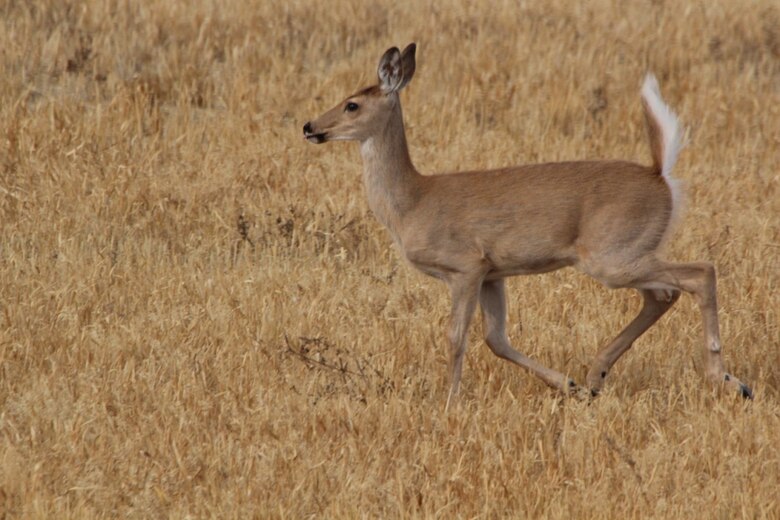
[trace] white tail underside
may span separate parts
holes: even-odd
[[[661,96],[658,81],[652,73],[647,73],[641,91],[642,96],[646,102],[653,116],[661,129],[663,144],[662,175],[670,189],[672,196],[672,214],[670,222],[662,242],[665,242],[678,223],[684,211],[685,203],[683,183],[672,176],[672,171],[677,161],[679,153],[685,145],[683,138],[683,130],[675,113],[664,101]]]

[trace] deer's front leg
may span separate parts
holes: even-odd
[[[448,335],[450,344],[450,380],[451,384],[449,396],[447,402],[447,408],[456,401],[460,382],[464,355],[466,350],[466,344],[468,328],[476,307],[479,296],[483,273],[460,273],[451,277],[448,282],[451,291],[452,303],[451,317]]]
[[[557,371],[548,368],[514,349],[510,343],[506,333],[506,304],[504,284],[504,279],[483,281],[480,294],[480,303],[482,308],[486,342],[493,353],[500,358],[505,359],[529,371],[541,379],[550,386],[559,390],[567,395],[577,394],[578,388],[575,382],[567,376]]]

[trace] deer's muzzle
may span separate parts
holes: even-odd
[[[312,127],[311,122],[307,122],[303,128],[304,138],[310,142],[317,144],[325,143],[326,139],[326,133],[316,133]]]

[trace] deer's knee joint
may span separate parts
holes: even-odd
[[[717,277],[715,268],[713,264],[709,263],[702,263],[702,270],[705,287],[714,289],[716,282]]]
[[[713,304],[716,297],[716,285],[717,281],[715,267],[711,264],[707,263],[703,263],[701,267],[702,270],[701,285],[696,295],[698,298],[700,305],[709,305]]]
[[[457,356],[462,355],[466,348],[465,333],[458,327],[452,327],[449,332],[448,337],[453,355]]]

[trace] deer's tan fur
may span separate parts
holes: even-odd
[[[575,383],[563,374],[545,367],[517,352],[506,338],[504,276],[541,273],[572,265],[610,287],[632,287],[640,290],[645,304],[636,319],[597,355],[586,381],[593,396],[600,390],[613,363],[677,300],[680,291],[692,292],[699,304],[704,322],[706,367],[708,378],[732,386],[747,398],[752,396],[750,389],[725,371],[721,362],[714,270],[710,263],[674,264],[663,261],[657,254],[679,206],[677,186],[670,173],[682,144],[677,119],[661,99],[655,79],[648,75],[642,94],[649,131],[652,167],[624,161],[585,161],[526,165],[493,170],[421,176],[409,156],[398,92],[413,78],[416,46],[412,44],[401,53],[396,47],[388,50],[379,62],[377,86],[363,89],[304,127],[305,138],[318,143],[334,140],[358,140],[364,164],[364,180],[370,209],[391,234],[408,261],[421,271],[447,282],[452,294],[452,313],[449,334],[451,345],[451,398],[457,396],[468,326],[478,302],[482,310],[486,341],[494,353],[527,369],[552,386],[568,393],[576,389]]]

